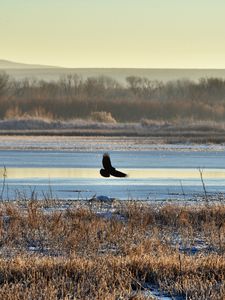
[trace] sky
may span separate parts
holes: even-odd
[[[95,67],[112,68],[225,68],[225,0],[219,0],[94,0],[0,0],[0,58],[24,63],[41,64],[78,68],[82,67],[89,68]]]

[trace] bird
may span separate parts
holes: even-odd
[[[108,153],[104,153],[102,161],[103,167],[103,169],[100,169],[100,172],[101,176],[106,177],[110,177],[110,175],[114,176],[115,177],[127,177],[127,174],[126,174],[115,169],[111,164],[111,162],[110,157]]]

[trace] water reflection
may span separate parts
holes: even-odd
[[[99,173],[99,169],[95,168],[7,168],[7,178],[12,179],[41,178],[52,179],[57,178],[72,179],[70,178],[79,179],[102,179]],[[160,180],[171,179],[200,179],[200,173],[199,169],[193,168],[185,169],[178,168],[143,169],[139,169],[124,169],[122,170],[128,174],[128,178],[121,178],[117,181],[120,182],[129,181],[129,179],[156,179]],[[202,171],[204,179],[225,179],[225,169],[203,169]],[[4,170],[2,168],[1,171],[0,176],[3,177]],[[111,177],[106,181],[116,180],[115,178]]]
[[[80,197],[88,199],[94,195],[104,195],[121,199],[150,199],[154,200],[177,199],[194,199],[196,195],[204,193],[198,167],[200,166],[203,171],[203,178],[208,193],[225,193],[225,164],[224,160],[225,152],[223,147],[223,151],[177,151],[173,150],[131,151],[111,151],[110,153],[113,163],[123,172],[128,173],[128,178],[102,178],[99,173],[102,163],[102,152],[77,152],[55,151],[14,151],[0,151],[0,192],[2,187],[3,177],[3,166],[5,165],[7,169],[6,186],[3,197],[5,199],[13,199],[17,198],[18,192],[26,194],[28,199],[33,190],[37,193],[39,198],[43,198],[43,192],[48,194],[49,188],[55,197],[62,199],[77,199],[78,193],[69,191],[78,190],[82,190]]]

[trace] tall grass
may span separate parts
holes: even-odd
[[[105,212],[104,204],[99,207],[99,203],[79,202],[72,202],[67,205],[63,203],[64,210],[60,209],[62,203],[54,201],[36,201],[31,201],[0,204],[0,243],[1,247],[0,270],[0,297],[6,299],[140,299],[144,299],[144,294],[152,285],[162,292],[173,296],[179,295],[185,299],[223,299],[225,286],[225,261],[224,257],[225,245],[225,204],[185,206],[178,204],[166,204],[162,206],[138,202],[115,202],[112,210]]]

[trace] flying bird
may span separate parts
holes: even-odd
[[[104,168],[102,169],[100,169],[100,174],[104,177],[110,177],[110,175],[114,176],[115,177],[127,177],[127,174],[124,173],[117,170],[113,167],[112,168],[110,157],[108,153],[105,153],[103,156],[102,163]]]

